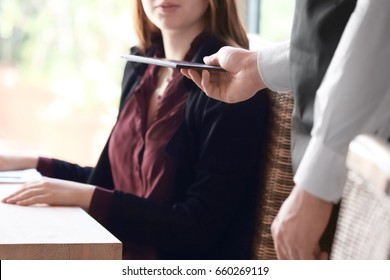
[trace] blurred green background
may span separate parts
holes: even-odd
[[[295,0],[262,0],[261,3],[260,31],[260,35],[264,38],[273,41],[278,42],[290,38],[291,28],[293,19],[293,15],[295,4]]]
[[[130,44],[134,44],[128,1],[95,0],[0,0],[0,61],[7,64],[17,66],[23,80],[33,83],[47,83],[56,91],[66,91],[66,95],[92,107],[100,101],[106,101],[110,91],[115,92],[118,88],[111,88],[116,86],[121,75],[123,62],[119,57],[120,52],[126,52]]]

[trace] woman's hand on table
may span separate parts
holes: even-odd
[[[83,208],[84,210],[88,210],[90,205],[95,188],[95,186],[69,181],[44,177],[40,181],[24,184],[21,189],[10,195],[2,200],[3,203],[14,204],[24,206],[28,206],[36,204],[47,204],[51,206],[77,206]]]

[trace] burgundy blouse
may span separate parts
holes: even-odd
[[[153,65],[149,65],[142,79],[131,96],[124,106],[119,116],[117,123],[113,129],[109,144],[109,155],[114,183],[116,189],[126,193],[130,193],[140,197],[156,199],[162,201],[169,192],[168,187],[169,183],[169,179],[173,171],[169,161],[164,152],[166,146],[181,123],[184,117],[184,109],[187,98],[186,90],[181,82],[183,77],[178,70],[174,71],[173,78],[168,85],[162,98],[158,100],[155,118],[148,129],[147,124],[147,120],[149,100],[156,87],[159,67]]]
[[[159,201],[165,201],[169,195],[170,179],[174,171],[172,166],[164,151],[168,143],[184,118],[184,111],[188,93],[183,82],[184,78],[180,71],[175,69],[171,80],[166,88],[165,92],[158,101],[154,121],[147,128],[149,100],[157,85],[159,67],[155,65],[149,65],[143,77],[132,93],[121,111],[117,122],[112,132],[109,144],[109,156],[115,188],[123,192]],[[192,43],[189,51],[184,59],[190,61],[202,41],[204,35],[200,34]],[[164,57],[164,51],[160,37],[154,45],[155,57]]]

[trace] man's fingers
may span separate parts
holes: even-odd
[[[192,79],[195,84],[202,89],[203,89],[202,84],[202,78],[198,71],[194,70],[188,70],[188,74],[190,79]]]
[[[191,69],[187,70],[182,69],[181,72],[184,75],[189,78],[201,89],[210,97],[213,97],[213,92],[214,88],[211,82],[210,83],[211,76],[209,72],[210,71],[204,70],[200,73],[199,71]]]
[[[180,72],[186,77],[190,79],[191,79],[190,75],[189,74],[189,70],[187,69],[181,69]]]
[[[318,260],[328,260],[329,258],[329,253],[322,251],[317,257]]]
[[[210,65],[219,65],[218,53],[216,53],[214,54],[209,56],[205,56],[203,59],[204,63]]]
[[[279,237],[280,236],[276,235],[276,229],[278,221],[278,214],[271,225],[271,233],[273,240],[274,244],[274,248],[278,259],[283,260],[287,259],[287,256],[284,249],[282,248],[282,244],[279,239]]]
[[[282,260],[288,259],[287,258],[287,257],[284,251],[276,240],[274,240],[274,246],[277,258],[277,259]]]
[[[209,56],[205,56],[204,59],[203,59],[206,64],[211,65],[218,66],[222,66],[224,69],[226,65],[227,67],[226,63],[231,57],[234,52],[235,48],[228,46],[223,46],[218,52],[213,54]]]
[[[211,88],[210,79],[210,75],[209,71],[205,70],[203,70],[202,73],[202,79],[201,83],[203,91],[208,95],[210,94],[212,89]]]
[[[315,248],[314,253],[314,258],[320,260],[325,260],[329,259],[329,254],[326,252],[321,250],[320,246],[319,245]]]

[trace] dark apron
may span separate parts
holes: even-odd
[[[291,38],[290,64],[292,87],[295,100],[292,122],[292,157],[293,171],[295,173],[310,140],[310,134],[313,124],[313,113],[314,101],[316,92],[319,87],[332,58],[341,36],[348,20],[356,5],[357,0],[297,0],[296,3],[293,27]]]

